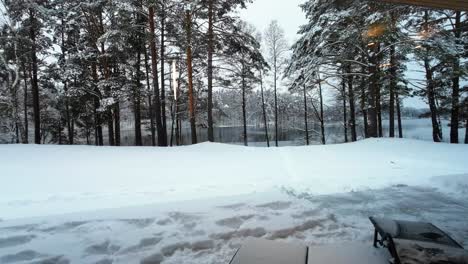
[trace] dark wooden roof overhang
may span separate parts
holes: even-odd
[[[425,7],[439,9],[447,9],[461,11],[468,11],[468,0],[376,0],[379,1],[397,4],[404,4]]]

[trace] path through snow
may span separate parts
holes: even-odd
[[[331,195],[313,195],[309,193],[298,193],[291,189],[273,193],[257,194],[212,200],[167,204],[163,208],[159,205],[134,208],[107,210],[91,213],[2,222],[0,226],[0,263],[161,263],[226,264],[238,248],[247,237],[258,237],[315,245],[356,241],[371,244],[372,236],[372,229],[367,217],[371,215],[402,219],[433,222],[445,230],[464,246],[468,246],[468,224],[465,219],[468,214],[468,200],[442,193],[437,189],[399,185],[377,190],[370,190]],[[201,211],[200,203],[205,205]]]

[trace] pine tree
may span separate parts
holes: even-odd
[[[230,37],[225,34],[223,28],[232,26],[232,23],[237,20],[233,16],[232,11],[238,8],[245,8],[246,4],[253,1],[249,0],[222,0],[224,1],[216,0],[204,0],[200,3],[207,11],[208,26],[206,34],[207,40],[207,79],[208,83],[207,92],[208,93],[207,104],[208,132],[208,140],[212,142],[215,140],[214,137],[213,102],[213,94],[214,72],[216,67],[213,63],[213,58],[217,55],[221,55],[220,53],[221,49],[219,44],[223,38]]]
[[[9,1],[5,0],[4,3],[12,20],[15,23],[21,24],[21,26],[24,30],[24,38],[28,40],[29,44],[29,48],[31,72],[31,83],[33,102],[34,130],[34,142],[37,144],[41,144],[41,114],[39,78],[39,67],[38,54],[46,49],[49,43],[47,36],[43,31],[49,21],[51,11],[50,6],[50,2],[46,0],[36,1],[31,2],[27,1]]]

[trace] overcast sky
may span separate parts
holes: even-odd
[[[254,0],[253,4],[248,4],[247,9],[241,11],[240,15],[242,19],[256,26],[260,32],[264,32],[268,24],[273,20],[278,20],[279,24],[284,29],[290,45],[297,39],[297,33],[299,26],[305,24],[306,20],[304,14],[300,8],[299,5],[306,1],[304,0]]]

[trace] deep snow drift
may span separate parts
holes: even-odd
[[[0,219],[0,263],[24,263],[47,260],[51,263],[141,263],[195,263],[226,263],[245,238],[250,236],[292,241],[312,245],[351,241],[358,241],[370,244],[372,233],[367,217],[372,215],[432,222],[446,230],[463,245],[468,246],[468,146],[441,144],[408,140],[373,139],[344,145],[273,148],[248,148],[217,144],[203,144],[195,146],[175,148],[112,148],[48,146],[0,146]]]

